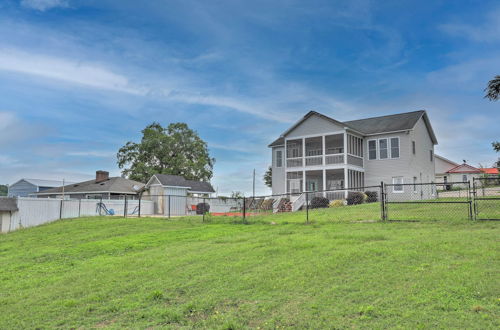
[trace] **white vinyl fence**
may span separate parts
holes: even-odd
[[[9,221],[9,223],[2,223],[0,227],[4,233],[22,228],[31,227],[61,219],[74,218],[89,216],[108,215],[112,214],[120,216],[125,216],[125,200],[107,200],[93,199],[71,200],[21,197],[17,199],[18,211],[11,212],[9,217],[0,217],[1,221]],[[140,207],[140,213],[145,216],[154,214],[154,201],[142,200]],[[137,216],[139,209],[139,200],[127,200],[127,216]],[[103,207],[98,206],[102,202]]]

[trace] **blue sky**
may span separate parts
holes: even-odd
[[[205,139],[216,162],[213,183],[221,192],[250,191],[252,168],[257,169],[259,194],[268,192],[261,178],[270,161],[269,143],[307,111],[313,109],[340,120],[347,120],[424,109],[428,111],[439,142],[435,152],[458,162],[464,159],[474,165],[491,166],[497,156],[492,150],[491,141],[500,139],[500,103],[485,101],[483,90],[488,80],[500,72],[500,4],[496,1],[232,1],[150,0],[146,1],[76,0],[3,0],[0,8],[0,183],[12,183],[21,177],[75,180],[91,179],[98,168],[119,176],[115,154],[128,141],[139,141],[141,128],[154,121],[162,123],[185,122]]]

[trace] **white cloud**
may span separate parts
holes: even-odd
[[[439,28],[444,32],[454,36],[463,37],[470,39],[474,41],[483,42],[493,42],[500,41],[500,8],[489,13],[485,18],[483,24],[476,24],[476,25],[460,23],[449,23],[440,25]]]
[[[47,10],[59,7],[63,7],[64,8],[68,7],[68,2],[65,0],[22,0],[21,5],[27,8],[29,8],[37,10],[42,11],[42,12]]]
[[[116,152],[112,151],[78,151],[76,152],[69,152],[68,151],[67,156],[81,157],[88,157],[103,158],[107,158],[116,156]]]
[[[131,86],[127,77],[115,73],[96,64],[75,61],[63,58],[49,56],[25,52],[14,49],[5,49],[0,49],[0,70],[20,73],[44,77],[61,81],[78,84],[94,88],[122,92],[139,95],[144,95],[147,91],[143,89]]]

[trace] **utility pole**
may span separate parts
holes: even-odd
[[[64,201],[65,195],[65,186],[64,188],[65,184],[65,179],[63,178],[62,184],[63,182],[62,189],[62,198]]]

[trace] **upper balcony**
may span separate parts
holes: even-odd
[[[340,134],[303,138],[290,140],[286,140],[286,167],[291,168],[321,166],[348,164],[363,167],[363,140],[356,136],[344,133]],[[346,143],[343,142],[345,137]]]

